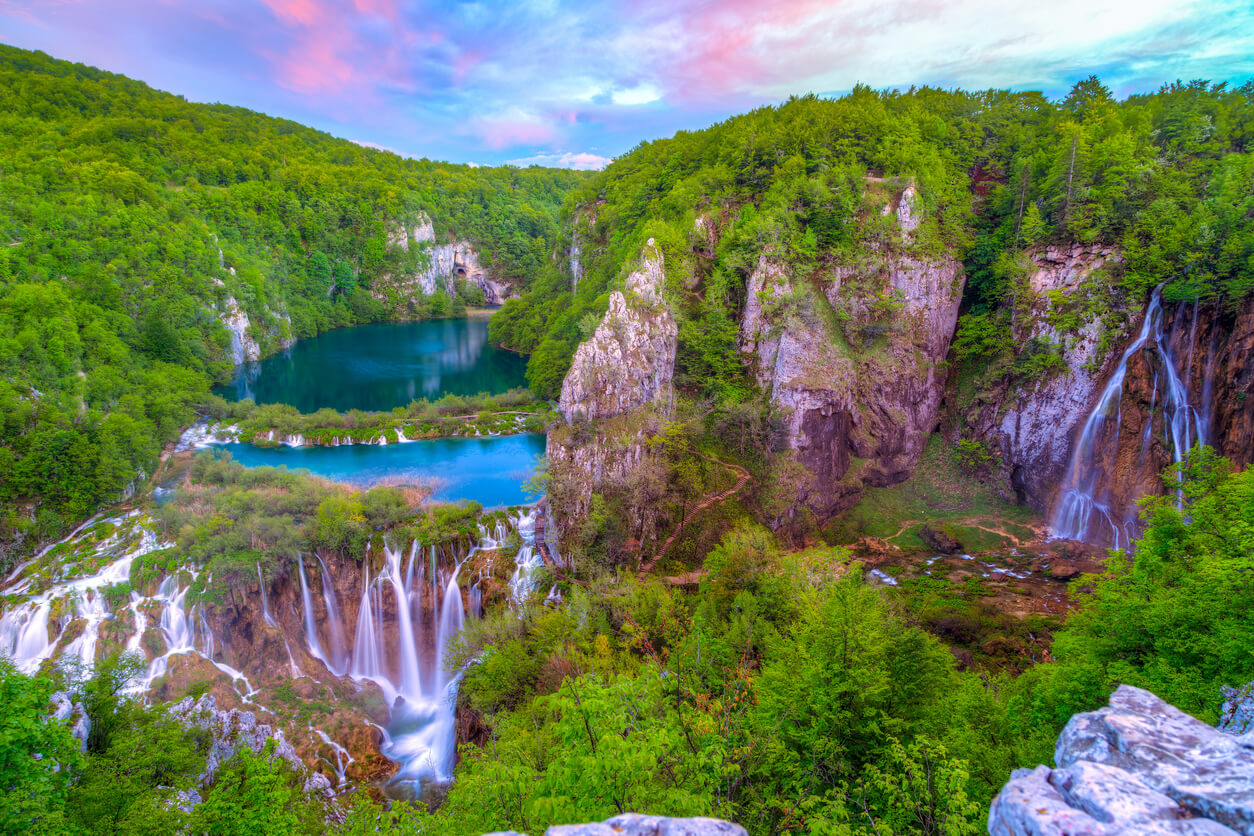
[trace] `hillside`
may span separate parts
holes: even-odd
[[[396,157],[286,121],[231,106],[194,104],[121,76],[0,45],[0,306],[0,500],[4,505],[0,542],[31,535],[41,541],[138,488],[155,467],[161,445],[175,437],[236,362],[328,329],[366,322],[446,314],[454,302],[428,278],[423,293],[395,278],[433,272],[433,257],[457,241],[499,285],[525,285],[557,242],[561,204],[584,175],[561,170],[480,168]]]

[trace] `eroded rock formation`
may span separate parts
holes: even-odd
[[[638,267],[627,278],[624,290],[611,292],[608,310],[592,337],[579,345],[562,386],[559,407],[567,423],[549,433],[546,453],[555,482],[549,493],[560,530],[565,531],[587,512],[591,494],[607,485],[622,487],[631,479],[647,475],[650,465],[645,442],[656,428],[657,417],[670,406],[677,341],[677,325],[663,297],[665,282],[662,257],[651,238],[645,247]],[[657,509],[643,500],[633,521],[635,537],[652,537]]]
[[[417,223],[410,229],[398,223],[389,231],[388,246],[409,253],[411,247],[417,247],[426,252],[427,262],[425,267],[410,273],[383,277],[376,288],[371,288],[374,295],[387,305],[402,306],[411,301],[419,291],[429,296],[441,289],[451,296],[456,294],[458,279],[463,280],[483,290],[486,304],[501,304],[509,296],[511,289],[508,283],[493,276],[483,264],[475,246],[467,240],[438,240],[431,218],[420,213]]]
[[[1117,834],[1254,834],[1254,736],[1231,737],[1189,716],[1146,691],[1123,684],[1112,696],[1108,708],[1073,716],[1056,743],[1055,768],[1018,769],[992,804],[988,826],[990,836],[1113,836]]]
[[[662,298],[664,279],[662,258],[651,238],[644,250],[640,266],[627,278],[625,291],[615,291],[610,294],[608,310],[592,337],[579,345],[562,386],[558,407],[567,421],[606,419],[629,412],[651,403],[663,403],[670,399],[677,340],[677,325]]]
[[[852,507],[866,486],[886,486],[908,478],[938,420],[945,380],[943,366],[955,325],[965,279],[961,264],[951,256],[925,257],[913,253],[910,237],[919,224],[919,212],[912,187],[887,209],[897,217],[902,239],[887,246],[868,245],[870,255],[865,261],[829,267],[806,279],[798,279],[767,252],[749,279],[740,335],[740,349],[774,405],[783,415],[786,443],[812,477],[800,498],[822,519]]]

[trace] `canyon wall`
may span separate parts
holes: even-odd
[[[659,417],[670,408],[677,341],[677,325],[664,297],[665,273],[661,254],[651,238],[644,248],[637,266],[626,278],[623,289],[611,292],[607,312],[591,337],[579,345],[562,386],[558,405],[565,421],[549,432],[546,452],[554,482],[548,493],[560,533],[564,534],[588,512],[592,493],[610,487],[625,488],[633,478],[648,473],[650,457],[646,442],[659,426]],[[653,536],[658,509],[641,500],[633,523],[639,539]]]
[[[784,421],[784,441],[810,476],[798,498],[823,520],[855,505],[866,487],[892,485],[909,477],[939,419],[946,374],[944,366],[966,280],[961,264],[950,255],[935,256],[916,251],[913,240],[922,212],[912,185],[883,209],[897,221],[897,238],[886,244],[866,243],[857,262],[822,267],[816,275],[798,279],[771,252],[763,253],[749,280],[739,342],[741,353]]]

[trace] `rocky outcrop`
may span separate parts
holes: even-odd
[[[414,247],[424,251],[427,257],[425,267],[394,276],[385,276],[380,283],[381,287],[373,290],[378,298],[386,304],[396,304],[403,300],[410,300],[420,291],[428,297],[440,289],[452,296],[457,293],[457,281],[461,279],[483,290],[486,304],[499,305],[512,293],[509,284],[492,276],[484,265],[474,245],[466,240],[442,240],[437,237],[431,218],[422,213],[411,230],[398,223],[389,231],[388,246],[408,253]]]
[[[639,265],[627,278],[623,290],[610,293],[609,308],[591,338],[578,346],[562,387],[558,406],[567,424],[549,432],[546,451],[552,478],[549,493],[552,514],[560,539],[587,513],[593,493],[613,489],[634,496],[630,525],[632,538],[641,541],[655,537],[659,512],[653,494],[653,467],[645,442],[656,431],[659,413],[670,407],[678,327],[663,297],[665,282],[662,257],[651,238],[645,246]]]
[[[918,210],[909,187],[895,207],[904,242],[886,248],[868,244],[871,255],[865,262],[832,266],[805,281],[797,281],[781,263],[764,253],[749,279],[740,335],[740,350],[783,418],[785,442],[812,477],[799,498],[823,519],[854,505],[865,486],[888,486],[909,477],[938,421],[945,380],[943,365],[955,325],[964,284],[962,265],[953,257],[925,258],[912,254],[908,238],[919,226]]]
[[[289,348],[295,341],[290,334],[290,318],[285,314],[266,311],[269,326],[253,322],[234,297],[228,295],[218,310],[218,319],[230,334],[230,357],[235,365],[256,361],[271,350]],[[264,343],[258,341],[259,335]]]
[[[293,748],[285,739],[283,731],[258,722],[253,713],[236,709],[218,710],[214,695],[207,694],[197,699],[188,697],[170,707],[171,716],[190,728],[196,728],[208,732],[210,739],[206,760],[206,768],[199,778],[201,785],[210,783],[221,765],[232,758],[240,750],[247,749],[255,753],[261,753],[272,738],[275,742],[275,756],[287,761],[296,769],[303,769],[303,764]]]
[[[662,297],[664,278],[661,255],[651,238],[645,248],[639,268],[628,277],[625,291],[611,292],[607,313],[591,338],[578,346],[562,387],[558,406],[567,421],[605,419],[626,413],[651,403],[665,403],[670,397],[677,341],[677,325]]]
[[[690,818],[674,818],[627,813],[612,818],[601,823],[552,826],[545,831],[545,836],[748,836],[744,827],[721,820],[700,817]],[[523,836],[511,831],[491,834],[486,836]]]
[[[249,316],[239,305],[236,299],[228,296],[219,317],[224,327],[231,333],[231,357],[235,365],[259,360],[261,356],[261,348],[252,333],[252,326]]]
[[[1057,740],[1054,769],[1042,765],[1033,770],[1018,770],[993,802],[987,827],[991,836],[1063,836],[1113,836],[1117,834],[1254,834],[1254,736],[1231,737],[1189,716],[1146,691],[1123,684],[1112,696],[1107,708],[1074,716]]]

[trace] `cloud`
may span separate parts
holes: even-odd
[[[487,149],[498,150],[519,146],[547,145],[556,141],[560,135],[557,125],[553,119],[518,108],[509,108],[503,112],[491,115],[478,115],[471,118],[465,130],[469,134],[478,138]]]
[[[807,92],[838,93],[862,82],[878,88],[917,85],[1040,89],[1055,96],[1092,71],[1119,93],[1143,91],[1179,77],[1239,81],[1254,75],[1254,7],[1246,0],[1053,0],[1047,4],[994,0],[681,0],[504,0],[420,4],[413,0],[157,0],[0,0],[0,40],[124,73],[195,99],[243,105],[416,156],[498,164],[507,160],[583,166],[605,159],[564,150],[591,147],[618,155],[644,140],[704,126],[738,112]]]
[[[505,164],[523,167],[534,165],[557,168],[565,168],[577,170],[600,170],[604,168],[611,162],[611,158],[598,155],[588,152],[564,152],[562,153],[547,153],[535,154],[528,157],[507,160]]]

